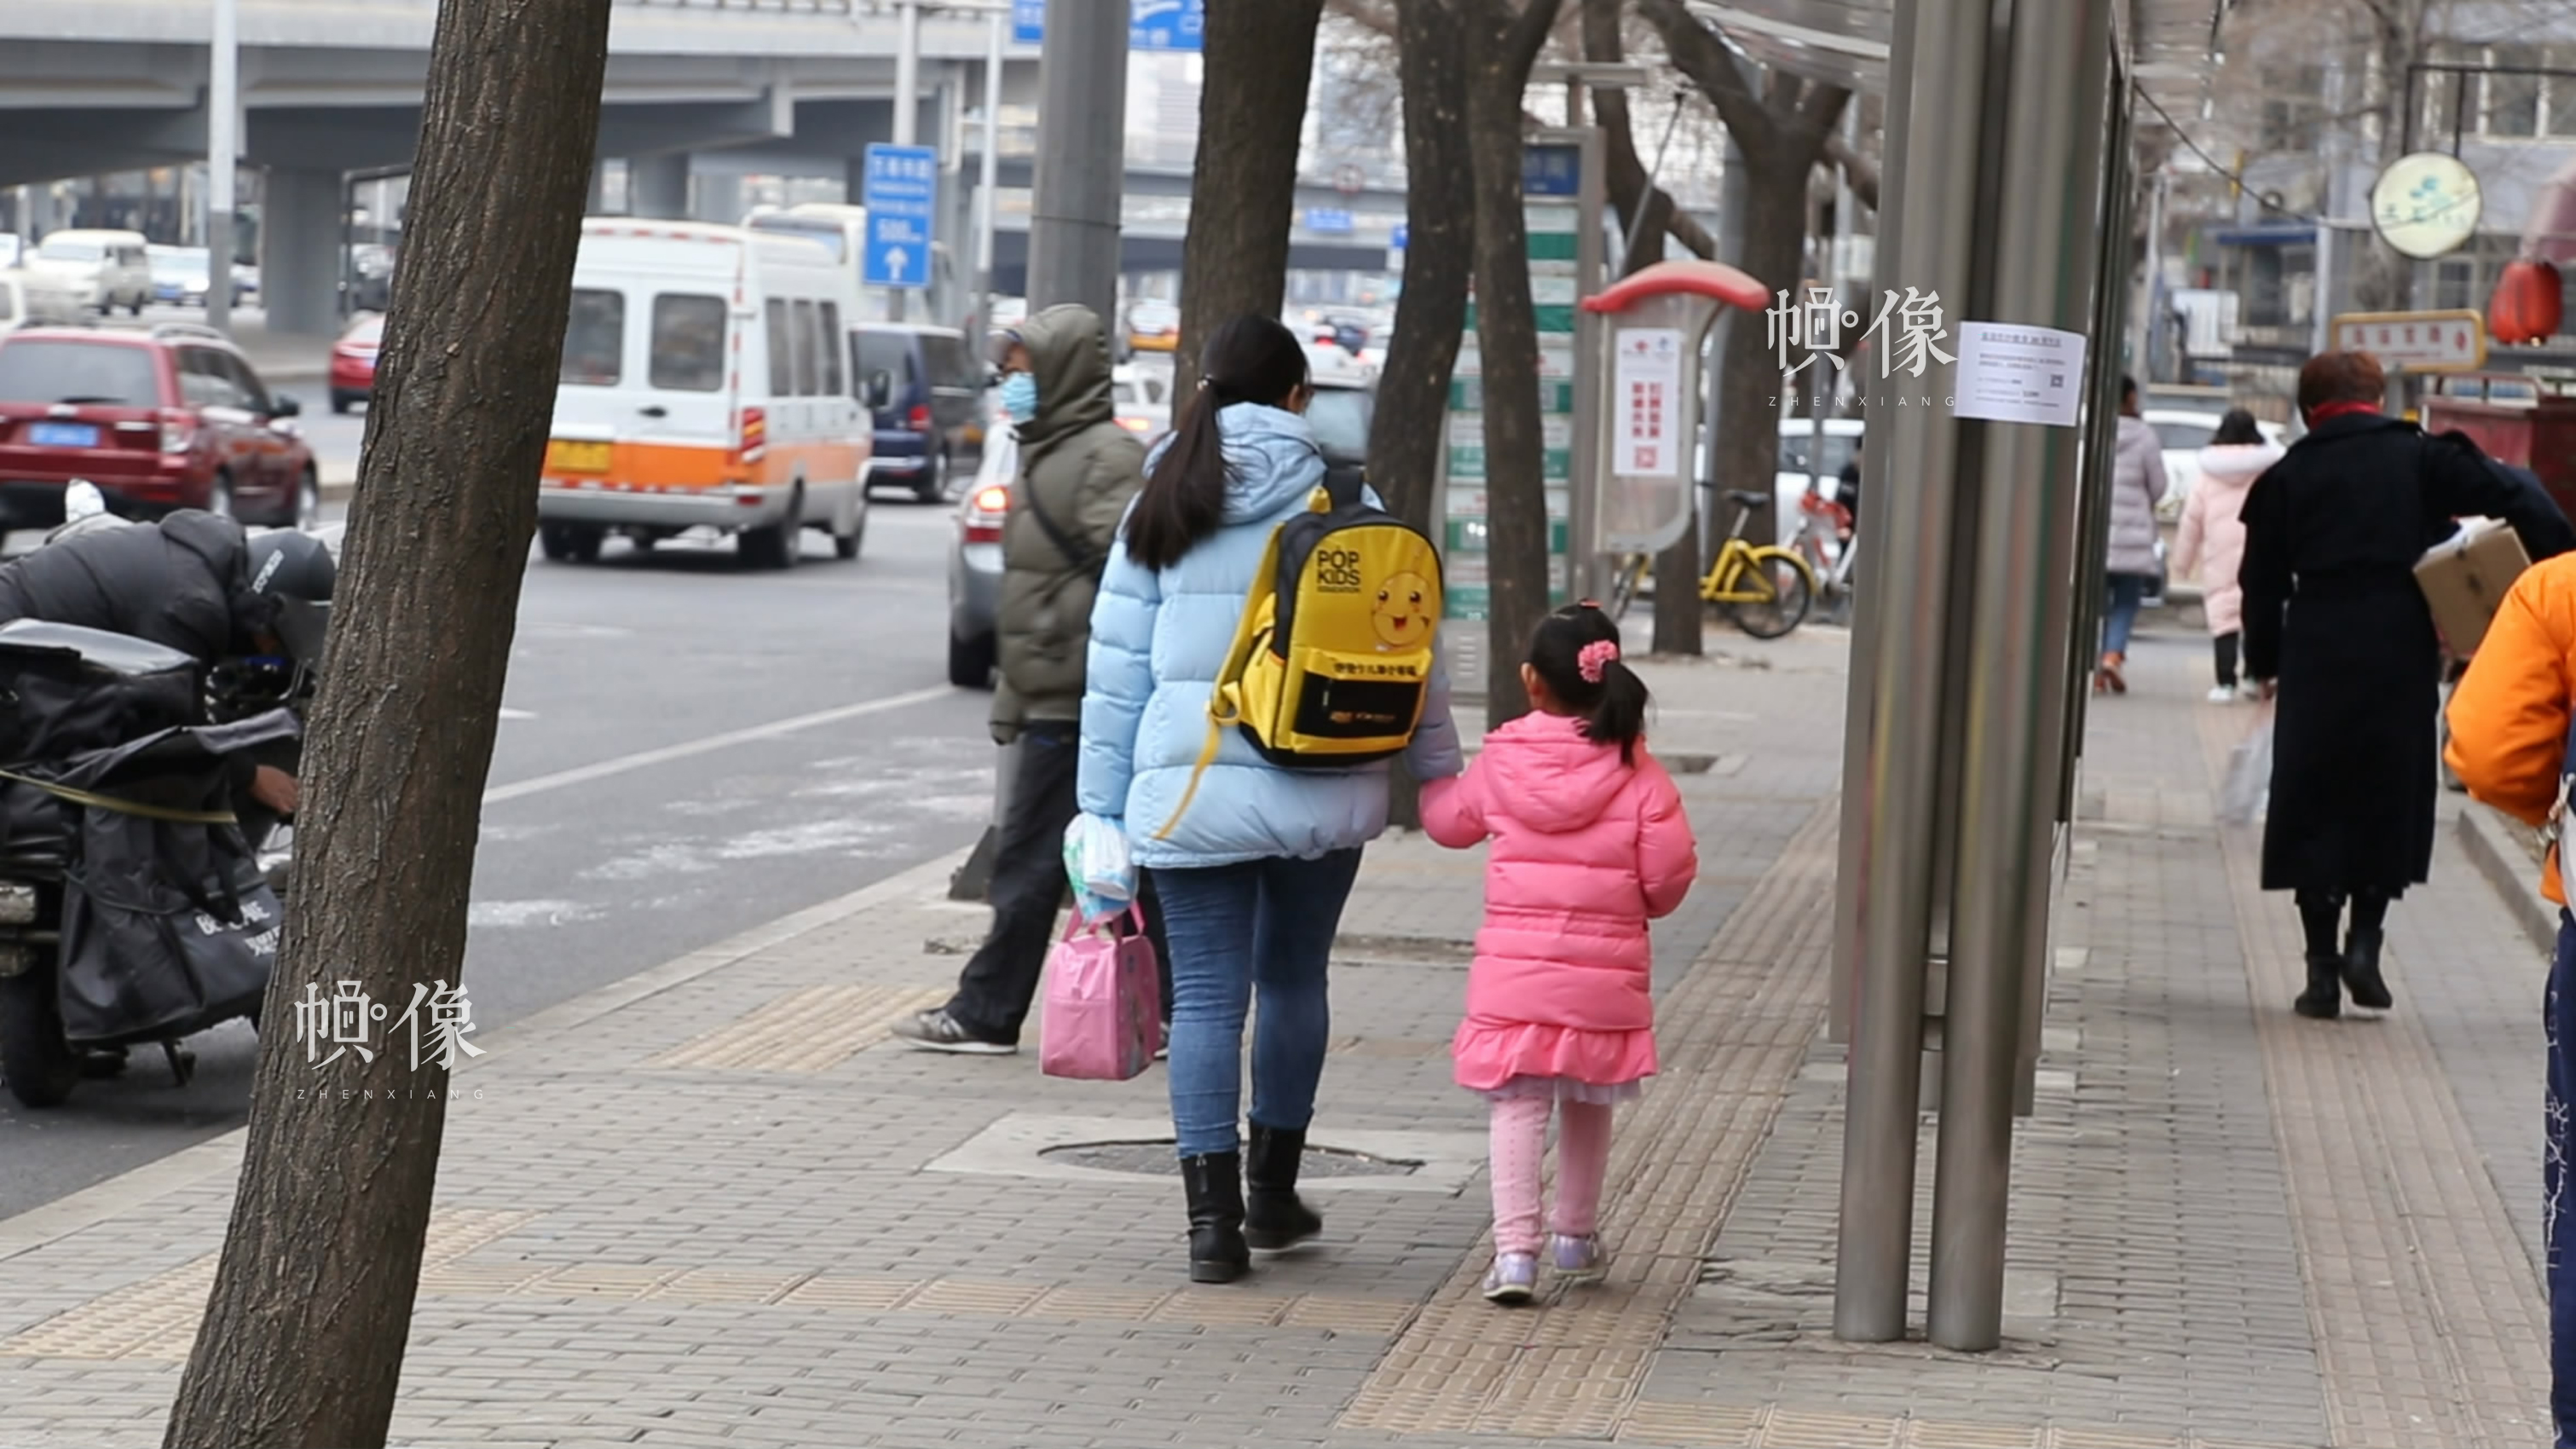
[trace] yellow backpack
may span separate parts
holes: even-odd
[[[1155,838],[1168,838],[1218,754],[1224,729],[1235,728],[1271,763],[1290,768],[1344,767],[1392,757],[1405,749],[1419,724],[1432,677],[1433,645],[1442,614],[1441,559],[1426,534],[1365,501],[1354,482],[1316,487],[1307,510],[1275,528],[1254,577],[1241,620],[1211,697],[1208,739],[1179,806]]]

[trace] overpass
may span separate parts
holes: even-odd
[[[725,180],[749,174],[840,177],[854,192],[866,145],[892,139],[899,22],[865,0],[617,0],[603,99],[598,154],[626,162],[631,211],[675,217],[695,209],[722,221],[739,216],[738,191]],[[240,0],[242,163],[263,171],[263,284],[272,328],[287,333],[326,333],[336,325],[339,244],[347,175],[407,168],[414,154],[436,0]],[[208,147],[207,73],[211,6],[156,0],[11,0],[0,8],[0,187],[201,162]],[[982,128],[964,124],[970,101],[980,110],[987,30],[982,16],[927,14],[922,18],[918,134],[943,146],[953,170],[939,229],[960,259],[971,257],[973,147]],[[1357,214],[1351,231],[1300,235],[1299,266],[1339,268],[1380,264],[1401,193],[1352,196],[1311,187],[1300,205]],[[1131,174],[1130,271],[1177,267],[1188,173],[1141,168]],[[1004,283],[1024,260],[1028,161],[1005,156],[997,225]],[[1001,114],[1035,115],[1036,48],[1007,48]]]

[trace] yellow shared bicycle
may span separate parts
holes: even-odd
[[[1738,506],[1737,521],[1697,588],[1703,602],[1717,605],[1749,636],[1767,640],[1787,635],[1805,619],[1816,592],[1816,578],[1807,560],[1794,550],[1773,545],[1757,545],[1743,537],[1746,523],[1756,512],[1773,506],[1771,495],[1746,491],[1724,495]],[[1648,572],[1650,560],[1640,553],[1621,560],[1611,593],[1610,611],[1614,619],[1623,617]]]

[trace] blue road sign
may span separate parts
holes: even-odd
[[[862,280],[865,285],[917,289],[929,286],[938,184],[938,161],[934,147],[872,144],[866,150],[862,200],[867,212],[865,253],[862,259]]]
[[[1311,232],[1319,234],[1348,234],[1355,230],[1355,220],[1350,210],[1330,208],[1309,208],[1306,213],[1306,227]]]
[[[1400,251],[1408,249],[1409,237],[1409,223],[1399,223],[1393,228],[1390,245],[1391,249]]]
[[[1044,0],[1012,0],[1011,22],[1013,43],[1024,45],[1042,45],[1044,34]]]
[[[1132,0],[1130,43],[1132,50],[1202,52],[1205,23],[1204,0]]]
[[[1523,168],[1523,190],[1527,197],[1574,197],[1580,195],[1581,152],[1579,146],[1542,143],[1525,148]]]

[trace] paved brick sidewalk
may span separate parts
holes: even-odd
[[[1656,669],[1659,750],[1678,761],[1704,855],[1701,886],[1656,943],[1667,1076],[1621,1121],[1606,1209],[1620,1256],[1609,1283],[1504,1313],[1472,1295],[1486,1253],[1481,1106],[1448,1084],[1446,1056],[1478,901],[1478,861],[1404,838],[1376,846],[1344,925],[1318,1140],[1356,1156],[1315,1185],[1330,1239],[1222,1290],[1182,1283],[1177,1184],[1121,1157],[1046,1150],[1168,1137],[1160,1072],[1116,1086],[1047,1080],[1033,1062],[913,1055],[883,1040],[888,1021],[942,994],[981,915],[937,900],[944,862],[658,969],[495,1036],[453,1109],[396,1438],[417,1444],[876,1445],[2021,1444],[2538,1444],[2545,1375],[2535,1272],[2538,966],[2532,946],[2446,834],[2433,886],[2399,906],[2390,954],[2402,1010],[2381,1021],[2310,1025],[2286,1013],[2297,935],[2287,905],[2250,889],[2252,836],[2211,824],[2212,781],[2251,713],[2200,705],[2202,643],[2179,633],[2140,644],[2134,694],[2095,710],[2083,835],[2061,905],[2039,1113],[2019,1133],[2005,1351],[1984,1357],[1834,1343],[1828,1325],[1842,1072],[1823,1042],[1843,657],[1839,638],[1814,630],[1776,647],[1713,636],[1724,658]],[[228,1138],[0,1226],[0,1443],[153,1444],[210,1277],[240,1147]]]

